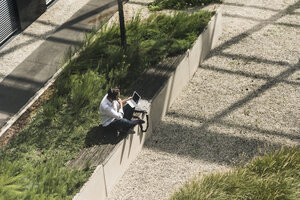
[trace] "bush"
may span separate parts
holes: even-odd
[[[105,82],[105,80],[103,76],[98,74],[98,73],[91,70],[88,70],[87,72],[81,75],[76,74],[71,76],[71,81],[70,102],[74,111],[74,112],[78,112],[81,109],[87,105],[92,104],[93,104],[94,101],[99,99],[102,94],[102,90]]]
[[[63,98],[59,96],[56,96],[52,98],[50,102],[49,100],[44,106],[43,109],[43,113],[46,118],[46,119],[51,120],[55,117],[55,115],[57,112],[61,107],[63,103]]]
[[[155,1],[149,4],[148,6],[149,10],[154,11],[156,11],[166,9],[174,9],[176,10],[185,9],[189,7],[202,6],[207,5],[213,3],[221,3],[221,0],[155,0]]]
[[[19,199],[21,200],[25,199],[36,200],[46,200],[51,199],[60,200],[71,199],[73,195],[74,191],[78,191],[92,171],[91,169],[86,169],[87,171],[72,170],[65,167],[61,158],[48,158],[44,155],[41,162],[37,161],[29,163],[26,159],[12,163],[5,157],[2,157],[0,161],[0,199],[7,200],[13,199],[15,200]]]
[[[244,167],[238,168],[226,173],[219,173],[206,176],[202,179],[194,179],[191,183],[187,183],[184,187],[180,188],[170,199],[187,199],[191,200],[196,199],[262,199],[285,199],[296,200],[300,198],[300,149],[296,147],[292,148],[285,148],[255,159]]]
[[[44,200],[53,199],[60,200],[71,199],[74,191],[79,190],[83,184],[86,178],[86,174],[82,171],[74,170],[69,169],[64,166],[62,160],[50,158],[49,160],[44,160],[44,161],[33,166],[32,165],[28,165],[24,167],[25,172],[28,177],[30,177],[30,184],[27,186],[28,188],[25,195],[23,197],[24,199],[37,200]]]
[[[18,162],[12,163],[7,160],[3,158],[0,158],[0,200],[15,199],[17,199],[23,196],[24,196],[25,192],[26,186],[28,183],[28,179],[25,178],[24,174],[20,173],[22,172],[21,167],[22,166],[20,162]]]

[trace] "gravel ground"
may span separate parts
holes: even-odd
[[[271,148],[277,148],[284,145],[300,145],[299,123],[300,111],[299,101],[300,97],[299,87],[300,83],[300,1],[292,0],[253,0],[243,1],[225,0],[223,7],[223,33],[218,42],[218,46],[212,51],[208,59],[203,62],[193,78],[173,105],[159,127],[155,130],[139,155],[110,194],[108,199],[166,199],[179,187],[196,175],[201,176],[205,174],[228,170],[242,162],[247,161],[257,155]]]
[[[228,170],[244,161],[244,162],[269,149],[287,145],[300,145],[299,121],[300,115],[300,94],[299,90],[300,80],[300,0],[251,0],[245,1],[225,0],[223,7],[223,33],[216,47],[201,66],[172,107],[161,123],[146,142],[142,151],[110,194],[108,199],[166,199],[173,193],[175,189],[181,186],[194,175],[201,176],[205,174]]]
[[[74,14],[82,7],[90,1],[88,0],[59,0],[44,13],[34,22],[21,33],[19,34],[11,41],[0,50],[0,82],[22,62],[26,58],[48,38],[58,27],[64,23]]]

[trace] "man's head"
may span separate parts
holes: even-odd
[[[108,89],[108,93],[107,91],[108,96],[107,97],[112,100],[118,100],[120,96],[120,90],[119,89],[115,87],[116,88],[112,88]]]

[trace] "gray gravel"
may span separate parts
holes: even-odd
[[[243,1],[225,0],[223,7],[223,33],[217,46],[200,68],[173,105],[165,118],[147,141],[142,151],[110,194],[108,199],[167,199],[175,190],[196,175],[201,177],[205,174],[229,170],[243,161],[247,161],[262,152],[285,145],[291,146],[300,144],[299,122],[300,114],[299,91],[300,79],[300,0],[253,0]]]

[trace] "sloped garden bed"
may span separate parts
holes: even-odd
[[[191,14],[183,13],[176,14],[172,17],[165,15],[153,15],[147,20],[142,22],[138,17],[127,25],[128,46],[126,51],[122,50],[119,43],[119,30],[117,25],[105,28],[97,33],[97,39],[92,43],[88,36],[86,43],[86,47],[77,58],[70,61],[54,84],[52,96],[46,102],[43,107],[31,116],[32,120],[0,153],[0,171],[1,183],[0,195],[6,199],[71,199],[91,175],[95,168],[89,161],[79,170],[76,165],[71,168],[65,164],[77,158],[79,152],[94,146],[101,146],[101,152],[105,152],[100,160],[105,157],[119,140],[113,142],[109,139],[105,142],[105,136],[101,139],[97,132],[100,120],[98,110],[99,103],[108,87],[119,86],[125,95],[130,95],[133,88],[137,88],[137,83],[130,84],[140,77],[143,72],[156,68],[152,66],[162,66],[161,61],[169,63],[182,59],[180,55],[189,49],[204,29],[214,13],[203,11]],[[151,98],[146,93],[142,92],[143,97]]]

